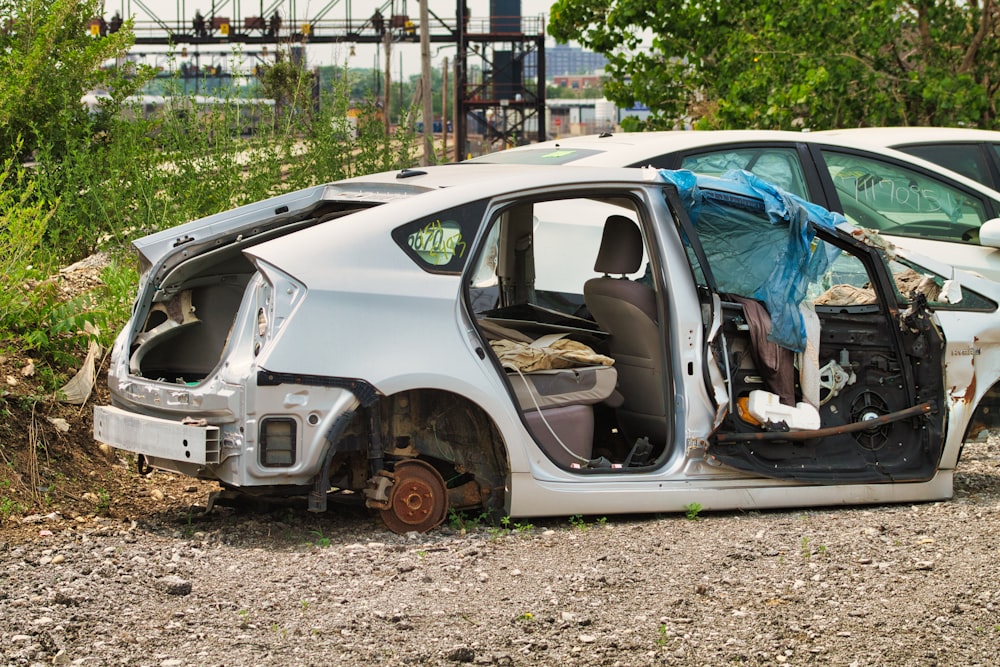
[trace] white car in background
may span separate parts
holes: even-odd
[[[876,231],[909,249],[1000,281],[1000,192],[914,156],[877,145],[852,134],[744,130],[738,131],[687,131],[604,134],[572,137],[519,147],[474,158],[466,163],[556,164],[582,166],[646,166],[687,170],[719,176],[732,169],[744,169],[798,196],[845,215],[853,223]]]
[[[893,148],[900,151],[930,161],[1000,191],[1000,132],[967,128],[921,127],[855,128],[817,132],[817,136],[831,136]]]
[[[168,229],[135,242],[143,268],[132,317],[116,340],[108,370],[112,404],[95,408],[95,439],[134,454],[141,470],[153,466],[213,481],[241,494],[302,495],[317,512],[336,502],[364,503],[397,532],[429,530],[454,510],[486,510],[512,517],[678,511],[697,504],[706,510],[904,502],[949,498],[963,440],[997,414],[980,407],[1000,378],[1000,334],[995,327],[1000,285],[937,262],[886,252],[872,235],[745,173],[726,180],[677,171],[456,164],[366,176],[318,186]]]

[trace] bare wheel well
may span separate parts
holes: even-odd
[[[985,431],[1000,428],[1000,383],[992,386],[979,402],[966,430],[963,440],[970,440],[978,438]]]
[[[504,444],[496,425],[483,408],[465,397],[446,391],[430,389],[416,389],[381,398],[377,409],[380,416],[381,436],[386,467],[391,468],[394,462],[418,457],[429,462],[441,473],[448,490],[448,506],[453,509],[482,508],[493,511],[501,511],[505,509],[509,463]]]

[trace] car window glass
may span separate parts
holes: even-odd
[[[956,308],[963,310],[972,310],[993,311],[997,305],[989,299],[953,281],[948,281],[942,276],[926,268],[905,260],[897,258],[888,261],[889,266],[898,295],[902,301],[909,302],[915,292],[922,293],[933,308],[940,309]]]
[[[484,216],[486,204],[480,200],[409,223],[393,230],[392,235],[397,244],[423,269],[435,273],[460,273],[468,258],[471,243]]]
[[[894,235],[924,238],[953,242],[978,243],[978,228],[987,219],[983,202],[956,186],[900,165],[857,155],[826,150],[822,152],[847,218],[856,224]]]
[[[470,279],[469,288],[470,300],[474,312],[481,312],[496,307],[499,296],[499,281],[497,273],[499,260],[499,234],[501,225],[495,224],[491,229],[484,242]]]
[[[732,195],[716,203],[704,200],[693,225],[719,292],[750,298],[760,298],[765,286],[772,285],[780,271],[776,275],[776,267],[791,267],[795,262],[789,258],[789,225],[776,224],[769,218],[763,203],[758,200],[747,200],[748,204],[734,204],[735,199]],[[804,286],[807,299],[815,298],[830,286],[830,277],[828,273],[818,275]],[[706,279],[695,254],[688,243],[688,257],[697,280],[701,283]],[[865,276],[853,281],[867,280],[867,274],[861,262],[855,259],[856,264],[846,265],[842,269]],[[815,257],[826,253],[825,242],[814,238],[811,243],[810,256]]]
[[[921,146],[905,146],[898,149],[904,152],[940,165],[950,170],[982,183],[989,184],[990,178],[987,164],[981,151],[977,146],[969,144],[936,144]]]
[[[915,292],[923,294],[931,308],[991,311],[998,307],[994,302],[965,287],[947,280],[942,276],[922,266],[898,258],[885,260],[893,279],[897,302],[902,305],[910,302]],[[817,300],[817,304],[840,305],[867,305],[876,303],[876,297],[869,276],[860,259],[844,251],[833,262],[823,278],[821,285],[813,286],[822,289],[825,295],[810,292],[809,297]]]
[[[685,156],[680,168],[715,176],[720,176],[733,169],[750,171],[759,177],[803,198],[807,198],[805,179],[797,153],[794,148],[780,148],[776,147],[760,148],[751,148],[731,149]]]

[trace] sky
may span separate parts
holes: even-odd
[[[213,0],[105,0],[106,15],[110,17],[118,9],[123,16],[133,15],[138,24],[151,21],[151,15],[169,24],[174,24],[179,18],[193,17],[197,10],[207,17],[211,14]],[[378,60],[376,47],[372,45],[355,45],[355,56],[349,56],[350,44],[325,44],[310,46],[307,52],[308,64],[312,66],[325,65],[342,65],[347,58],[349,66],[360,68],[384,67]],[[377,6],[385,4],[376,0],[353,0],[345,4],[343,0],[333,3],[328,0],[284,0],[283,7],[294,7],[299,17],[312,17],[333,4],[324,18],[338,20],[346,17],[346,6],[351,8],[352,18],[361,21],[371,16]],[[419,43],[401,43],[394,46],[392,57],[392,76],[398,76],[400,71],[407,77],[420,74]],[[543,16],[547,22],[551,0],[521,0],[523,16]],[[455,16],[456,0],[429,0],[429,10],[444,19]],[[237,13],[231,7],[240,7],[239,14],[244,17],[255,14],[254,8],[259,3],[229,0],[218,13],[222,15]],[[485,19],[489,16],[490,0],[466,0],[472,17]],[[454,60],[455,49],[432,43],[431,48],[433,66],[440,67],[445,56]],[[418,0],[395,0],[399,8],[406,7],[406,13],[413,17],[419,16]],[[258,5],[263,8],[274,6],[274,0],[261,0]],[[151,51],[153,47],[136,47],[135,51]],[[216,5],[222,5],[225,0],[215,0]],[[143,6],[149,8],[150,12],[144,11]]]

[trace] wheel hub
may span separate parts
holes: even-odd
[[[416,458],[396,462],[394,473],[396,480],[391,489],[388,507],[380,511],[383,521],[390,530],[399,533],[412,531],[425,532],[439,525],[445,518],[448,502],[447,490],[443,477],[429,464]]]

